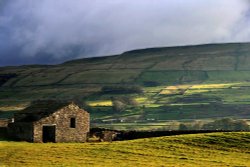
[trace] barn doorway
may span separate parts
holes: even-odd
[[[49,125],[47,126],[43,126],[43,141],[44,143],[49,142],[55,142],[55,136],[56,126],[54,125]]]

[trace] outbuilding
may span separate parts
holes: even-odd
[[[13,138],[24,141],[35,142],[86,142],[89,130],[89,126],[90,122],[89,113],[72,102],[65,102],[50,100],[45,101],[37,101],[33,102],[30,106],[23,110],[15,114],[12,122],[8,126],[9,135]]]

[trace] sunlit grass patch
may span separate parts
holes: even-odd
[[[145,87],[143,88],[144,92],[148,94],[149,93],[157,93],[161,91],[161,90],[165,88],[165,86],[156,86],[154,87]]]
[[[200,84],[194,85],[190,88],[193,89],[215,89],[228,88],[232,86],[234,86],[239,84],[241,83],[226,83],[220,84],[220,83],[218,84]]]
[[[157,108],[163,105],[160,104],[152,103],[150,104],[145,104],[145,107],[152,108]]]
[[[166,89],[171,90],[185,89],[189,88],[191,85],[176,85],[174,86],[170,86],[166,87]]]
[[[168,86],[161,91],[160,94],[164,95],[179,94],[184,93],[186,89],[187,90],[190,86],[191,88],[191,85],[177,85],[173,86]]]
[[[235,89],[239,89],[239,88],[238,86],[242,83],[219,83],[215,84],[216,83],[212,84],[196,84],[191,86],[185,91],[185,95],[200,94],[204,94],[218,91],[222,93],[228,89],[234,88]]]
[[[175,94],[179,93],[179,90],[171,90],[165,89],[161,91],[160,94],[168,95]]]
[[[186,95],[197,94],[204,93],[212,91],[216,91],[215,90],[205,89],[190,89],[186,91],[185,94]]]
[[[119,166],[123,167],[136,166],[150,166],[154,167],[163,166],[249,166],[250,133],[213,133],[211,134],[202,134],[186,135],[152,138],[148,138],[136,140],[115,142],[110,143],[106,142],[100,143],[51,143],[43,144],[39,143],[13,142],[0,141],[0,166],[82,166]]]
[[[136,102],[141,103],[143,103],[147,101],[149,99],[146,97],[139,97],[135,98]]]
[[[110,100],[106,100],[104,101],[96,101],[88,102],[87,104],[92,107],[101,106],[112,106],[112,101]]]
[[[94,101],[88,101],[87,104],[92,107],[103,106],[112,106],[112,100],[96,100]],[[135,97],[134,100],[139,104],[143,104],[148,100],[147,97]],[[133,98],[132,96],[131,98]]]
[[[178,85],[168,86],[161,91],[160,94],[165,95],[182,94],[184,94],[185,92],[186,95],[191,94],[203,93],[211,91],[215,91],[217,89],[222,89],[229,88],[237,85],[241,83],[225,83],[223,84],[204,84],[186,85]]]

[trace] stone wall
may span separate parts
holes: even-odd
[[[11,121],[8,119],[0,119],[0,127],[7,127],[9,122]]]
[[[81,109],[77,106],[73,104],[70,104],[70,105],[63,108],[52,114],[48,117],[42,119],[34,123],[34,142],[42,142],[43,140],[43,126],[46,125],[55,125],[56,127],[55,141],[58,142],[86,142],[87,138],[87,135],[89,131],[89,113]],[[70,120],[71,118],[75,118],[76,123],[76,127],[71,129],[70,124]]]

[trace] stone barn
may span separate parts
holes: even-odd
[[[75,104],[71,102],[45,101],[35,101],[28,107],[22,111],[18,112],[14,116],[13,122],[8,125],[9,136],[15,139],[33,142],[86,142],[90,124],[89,113],[84,110],[80,108]]]

